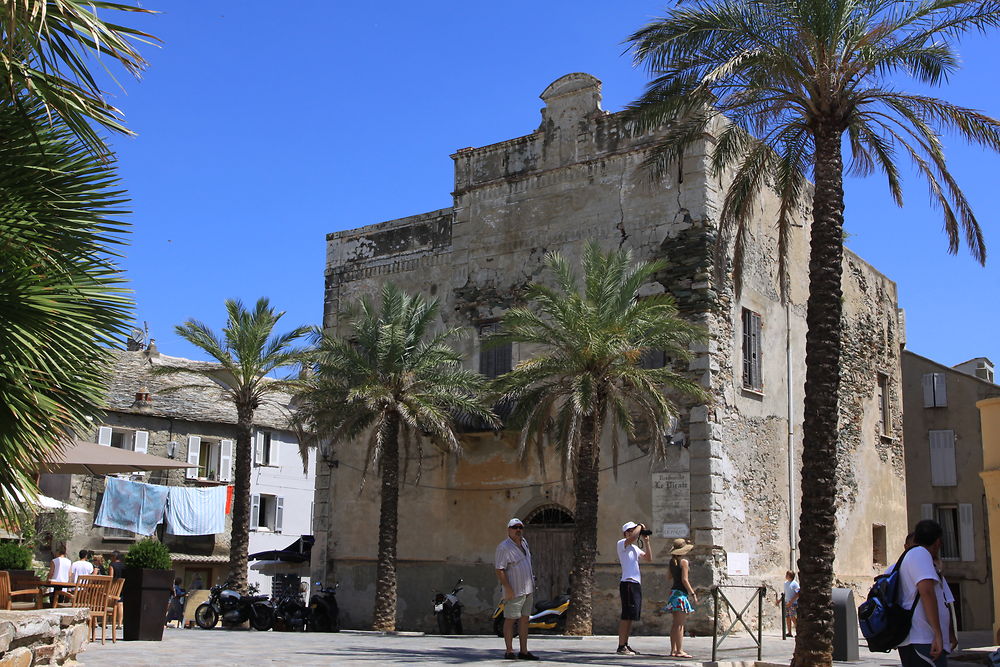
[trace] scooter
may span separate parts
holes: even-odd
[[[434,610],[437,621],[439,633],[443,635],[458,634],[463,634],[461,615],[463,605],[456,595],[463,589],[462,584],[464,580],[460,578],[450,594],[446,594],[439,592],[434,596]]]
[[[566,613],[568,609],[570,597],[568,593],[558,596],[554,599],[537,602],[534,606],[535,613],[529,617],[529,631],[551,631],[556,634],[562,634],[565,630]],[[502,599],[493,613],[493,628],[497,636],[503,636],[504,617],[503,615],[505,604]],[[518,634],[518,623],[514,624],[514,635]]]
[[[324,588],[321,582],[316,582],[314,591],[309,602],[309,613],[306,622],[306,629],[311,632],[340,632],[339,609],[336,598],[336,590],[340,584]]]

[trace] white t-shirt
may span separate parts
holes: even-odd
[[[617,552],[622,570],[621,581],[629,581],[641,583],[639,563],[639,558],[646,553],[634,543],[626,547],[626,539],[618,540],[617,547]]]
[[[945,603],[944,592],[940,578],[934,566],[931,554],[925,547],[918,546],[911,549],[902,562],[900,569],[900,604],[907,608],[911,607],[917,594],[917,584],[925,579],[935,581],[934,592],[937,603],[940,629],[943,640],[946,644],[949,637],[950,614]],[[931,644],[934,638],[934,633],[926,617],[922,603],[918,598],[913,614],[910,632],[900,646],[912,644]]]
[[[789,581],[785,580],[784,586],[785,604],[788,604],[792,602],[794,597],[800,592],[800,586],[798,582],[794,580]]]
[[[88,561],[80,560],[72,563],[70,570],[71,578],[68,580],[75,583],[80,575],[89,575],[94,573],[94,566]]]
[[[69,582],[70,580],[70,575],[71,561],[66,556],[60,556],[53,559],[52,563],[54,566],[52,576],[52,581]]]

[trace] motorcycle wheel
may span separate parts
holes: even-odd
[[[208,603],[203,603],[196,608],[195,615],[195,621],[198,626],[203,629],[212,629],[217,625],[219,618],[218,613],[212,605]]]
[[[453,634],[459,635],[463,635],[463,629],[462,622],[460,617],[456,617],[453,621],[452,630]]]
[[[445,613],[443,612],[438,612],[436,615],[439,634],[444,635],[451,634],[451,628]]]
[[[499,637],[503,637],[503,632],[504,618],[501,614],[494,619],[494,627],[493,625],[494,633]]]
[[[266,631],[270,629],[273,623],[274,616],[273,611],[270,606],[263,604],[258,604],[253,607],[250,619],[250,624],[253,629],[260,631]]]
[[[311,632],[331,632],[331,623],[328,614],[317,606],[313,608],[307,622],[307,630]]]

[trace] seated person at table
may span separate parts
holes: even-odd
[[[90,561],[90,552],[83,548],[79,553],[79,560],[72,563],[70,570],[70,581],[75,583],[80,575],[90,575],[94,573],[94,567]]]
[[[59,547],[54,550],[56,557],[51,560],[48,576],[48,580],[58,582],[70,582],[71,562],[66,556],[66,551],[64,547]],[[54,605],[55,591],[50,597],[50,605]]]

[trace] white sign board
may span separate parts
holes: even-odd
[[[684,538],[688,536],[688,525],[683,523],[664,523],[662,526],[662,538]]]
[[[727,573],[731,576],[744,576],[750,574],[750,562],[748,553],[731,552],[727,554]]]

